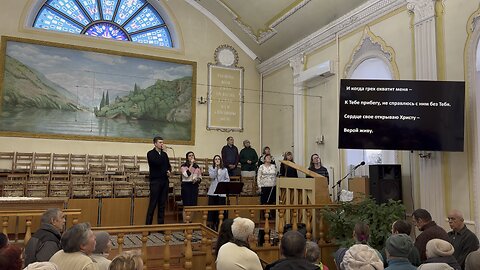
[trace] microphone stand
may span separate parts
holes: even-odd
[[[341,187],[341,185],[342,181],[352,174],[355,170],[356,168],[352,170],[344,176],[344,177],[337,181],[337,182],[332,188],[333,192],[335,188],[337,186],[338,186],[337,189],[337,202],[340,201]]]

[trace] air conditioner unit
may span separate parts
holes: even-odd
[[[334,75],[334,72],[333,61],[329,60],[314,66],[304,71],[300,72],[300,73],[295,83],[296,85],[300,84],[300,85],[313,83],[324,78]]]

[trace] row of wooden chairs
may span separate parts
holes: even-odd
[[[121,174],[129,169],[136,168],[141,172],[148,172],[148,162],[146,156],[126,155],[102,155],[80,154],[42,153],[32,152],[28,153],[20,152],[0,152],[0,173],[4,174],[17,173],[40,174],[72,174],[91,173],[93,169],[100,173],[104,172],[108,174]],[[170,157],[173,173],[178,174],[182,163],[184,162],[183,158],[177,157]],[[204,173],[208,174],[207,168],[212,162],[212,158],[197,158],[198,165],[204,169]]]

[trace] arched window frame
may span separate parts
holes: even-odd
[[[386,45],[386,42],[372,32],[368,26],[363,30],[363,35],[355,49],[353,51],[349,61],[345,68],[344,75],[345,78],[351,78],[355,70],[365,61],[371,59],[377,59],[382,61],[388,68],[392,79],[399,79],[399,73],[395,58],[395,54],[394,49]],[[366,150],[361,150],[349,149],[344,151],[344,164],[347,165],[347,169],[343,172],[346,173],[351,170],[353,166],[357,164],[361,161],[366,161],[367,154],[372,154],[376,151]],[[381,151],[382,156],[386,154],[391,156],[390,161],[394,162],[399,159],[398,155],[398,151],[385,151]],[[361,160],[350,160],[349,156],[355,153],[358,158],[360,152],[357,151],[361,151],[362,156]],[[367,175],[366,166],[359,169],[360,175]]]
[[[161,49],[170,50],[174,50],[178,51],[182,47],[182,43],[181,36],[178,34],[182,31],[179,31],[177,26],[174,22],[174,17],[168,12],[168,8],[164,7],[160,1],[144,0],[149,3],[161,17],[165,24],[170,36],[172,47],[157,46],[138,42],[126,41],[129,44],[133,44],[142,46],[148,46]],[[86,37],[104,41],[117,42],[117,40],[113,39],[89,36],[84,34],[75,34],[64,32],[48,30],[37,28],[33,26],[35,20],[38,14],[43,6],[48,0],[41,0],[39,1],[34,1],[26,14],[24,27],[30,30],[48,33],[48,34],[72,36],[84,38]]]

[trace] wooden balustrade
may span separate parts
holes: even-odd
[[[170,269],[171,263],[171,246],[172,234],[175,232],[183,232],[185,236],[183,247],[184,260],[183,267],[186,269],[193,269],[194,247],[192,242],[194,231],[200,231],[201,236],[200,247],[200,251],[205,252],[205,267],[195,269],[206,269],[211,270],[213,262],[212,245],[212,239],[217,237],[216,233],[203,224],[197,223],[186,223],[182,224],[169,224],[155,225],[133,226],[97,227],[93,227],[92,230],[97,231],[105,231],[112,235],[117,235],[118,254],[124,251],[125,235],[130,234],[141,234],[142,249],[142,257],[144,264],[144,269],[147,270],[149,263],[149,259],[147,249],[148,235],[155,232],[156,234],[158,232],[164,234],[163,256],[161,264],[164,269]]]
[[[30,239],[32,234],[32,221],[34,217],[40,217],[46,210],[0,210],[0,216],[2,219],[2,231],[5,235],[14,234],[15,236],[15,241],[18,242],[18,237],[19,233],[24,233],[24,237],[23,242],[26,245]],[[9,232],[8,229],[11,219],[18,223],[18,218],[25,218],[25,232],[19,232],[17,231],[13,232]],[[73,218],[72,224],[78,224],[78,219],[81,214],[81,209],[61,209],[66,216],[66,218]],[[18,229],[18,226],[14,226]]]
[[[328,242],[326,238],[325,227],[323,223],[323,217],[320,212],[317,212],[316,217],[316,222],[314,223],[312,219],[314,211],[327,207],[336,207],[336,204],[318,204],[314,205],[232,205],[228,206],[224,205],[200,206],[185,206],[184,209],[187,223],[192,222],[192,216],[201,216],[201,223],[206,226],[207,222],[207,215],[208,211],[218,211],[219,215],[219,229],[224,219],[224,212],[228,211],[233,214],[234,217],[238,217],[240,211],[248,211],[250,215],[249,218],[253,220],[256,213],[263,211],[263,228],[265,233],[264,238],[264,247],[270,247],[270,211],[274,209],[277,213],[276,218],[277,218],[275,227],[280,241],[284,233],[284,226],[287,224],[291,224],[293,230],[298,230],[298,226],[299,220],[303,223],[305,223],[306,233],[306,238],[309,240],[315,238],[319,244],[324,244]],[[195,213],[201,213],[201,215],[195,215]],[[315,223],[317,228],[314,228]],[[299,217],[302,217],[301,221]]]

